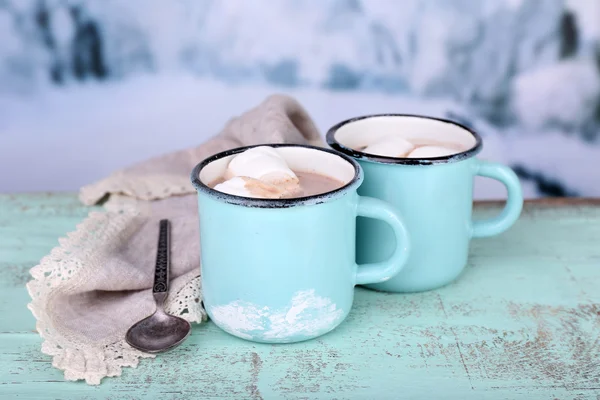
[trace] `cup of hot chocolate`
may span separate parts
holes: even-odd
[[[365,181],[358,190],[359,195],[372,196],[392,204],[405,221],[411,238],[411,250],[406,267],[392,279],[367,286],[378,290],[396,292],[417,292],[441,287],[455,280],[466,266],[471,238],[497,235],[509,228],[519,217],[523,202],[522,190],[518,178],[510,168],[499,164],[480,160],[474,157],[482,148],[482,138],[474,131],[453,121],[413,115],[387,114],[358,117],[340,122],[331,128],[326,135],[327,142],[334,150],[358,160],[365,174]],[[474,176],[483,176],[498,180],[507,187],[508,197],[506,205],[500,215],[490,220],[471,221]],[[393,236],[388,227],[375,221],[359,219],[357,223],[357,262],[375,262],[388,256],[394,248]]]
[[[403,222],[391,206],[380,200],[357,195],[357,189],[363,181],[363,172],[356,160],[331,150],[302,145],[276,144],[238,148],[213,155],[196,166],[190,176],[197,191],[200,218],[201,274],[204,306],[212,321],[228,333],[251,341],[271,343],[288,343],[306,340],[328,333],[344,320],[352,306],[354,285],[383,282],[401,271],[409,255],[409,241]],[[390,227],[394,247],[387,260],[359,266],[355,261],[356,224],[357,215],[380,220]]]

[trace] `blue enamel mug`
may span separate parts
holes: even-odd
[[[292,170],[322,174],[344,182],[344,187],[315,196],[283,199],[260,199],[235,196],[214,190],[209,185],[223,175],[232,156],[256,146],[233,149],[209,157],[194,168],[190,178],[198,194],[201,258],[201,279],[204,306],[211,320],[224,331],[247,340],[269,343],[289,343],[307,340],[328,333],[343,321],[352,307],[354,285],[379,283],[389,279],[403,268],[409,253],[409,240],[404,224],[391,206],[380,200],[357,195],[357,189],[363,181],[363,173],[358,163],[351,158],[328,149],[299,145],[278,144],[271,145],[285,160]],[[377,219],[389,225],[393,244],[388,259],[377,263],[358,265],[355,261],[357,216]]]
[[[405,222],[411,238],[411,250],[406,267],[392,279],[367,286],[374,289],[393,292],[418,292],[437,288],[452,282],[460,275],[467,263],[470,242],[472,238],[496,235],[508,229],[519,217],[523,202],[522,190],[517,175],[509,168],[499,164],[480,160],[474,157],[482,148],[482,138],[475,132],[466,127],[452,121],[413,115],[387,114],[358,117],[341,122],[329,129],[326,136],[328,144],[337,151],[358,160],[364,171],[365,180],[358,190],[358,194],[378,198],[394,206]],[[363,147],[366,141],[391,134],[399,135],[407,139],[424,138],[434,143],[455,142],[467,150],[451,155],[432,158],[398,158],[373,155],[357,150]],[[394,249],[394,238],[390,229],[376,221],[359,219],[357,226],[357,262],[373,262],[388,257]],[[507,203],[500,215],[490,220],[472,221],[473,180],[476,175],[496,179],[506,186],[508,194]]]

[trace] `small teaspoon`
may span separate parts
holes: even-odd
[[[168,220],[164,219],[159,222],[159,236],[153,288],[153,294],[156,304],[156,312],[133,325],[126,333],[126,340],[129,345],[141,351],[149,353],[159,353],[170,349],[182,343],[191,332],[191,326],[189,322],[181,318],[166,313],[164,309],[164,303],[167,299],[169,287],[170,254],[170,224]]]

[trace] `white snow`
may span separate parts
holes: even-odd
[[[585,40],[600,38],[600,25],[599,21],[600,17],[600,1],[594,0],[566,0],[566,4],[570,10],[574,12],[576,16],[578,24],[581,29],[583,36]]]
[[[459,0],[403,0],[401,5],[395,0],[330,0],[318,2],[303,0],[227,0],[182,0],[173,4],[149,0],[82,0],[84,15],[97,23],[101,29],[106,59],[112,74],[123,75],[144,69],[170,73],[181,69],[226,80],[263,81],[284,80],[287,85],[304,85],[319,87],[329,84],[332,69],[340,67],[357,79],[353,84],[385,90],[392,80],[420,93],[445,93],[467,100],[480,91],[479,97],[486,99],[502,93],[510,76],[510,65],[516,63],[519,71],[555,58],[558,45],[557,25],[564,6],[562,0],[545,0],[541,2],[482,0],[474,2]],[[50,28],[62,52],[73,32],[63,4],[57,0],[48,2],[52,23]],[[12,36],[19,36],[27,51],[47,52],[38,40],[36,44],[15,30]],[[29,60],[36,68],[43,67],[42,61]],[[32,19],[33,12],[22,10]],[[16,4],[21,0],[10,0],[9,4]]]
[[[279,88],[263,86],[236,86],[179,75],[175,77],[143,77],[116,83],[93,84],[71,87],[66,90],[44,90],[39,96],[21,100],[11,97],[0,97],[0,192],[55,191],[75,191],[83,185],[99,180],[115,170],[156,155],[199,144],[219,131],[228,119],[256,105]],[[600,145],[588,143],[559,131],[528,132],[523,128],[500,131],[480,120],[473,119],[475,127],[484,137],[484,149],[479,157],[499,162],[520,164],[558,179],[583,195],[600,196]],[[449,100],[424,100],[405,96],[348,92],[337,93],[311,89],[284,91],[296,97],[306,108],[324,134],[329,127],[344,119],[359,115],[390,112],[424,114],[444,117],[448,110],[465,115],[465,111]],[[476,183],[476,198],[500,198],[504,196],[504,188],[493,180],[477,178]],[[528,197],[539,196],[527,185],[525,192]]]
[[[484,150],[480,157],[513,165],[518,164],[559,182],[581,195],[600,197],[600,143],[593,144],[580,140],[573,136],[567,136],[563,131],[555,130],[547,130],[536,135],[525,135],[519,130],[514,130],[498,135],[491,135],[484,138]]]
[[[565,5],[575,12],[586,42],[600,37],[600,2],[591,0],[484,0],[480,1],[416,0],[373,0],[366,1],[344,0],[277,0],[184,0],[171,4],[149,0],[48,0],[52,33],[60,51],[50,55],[35,31],[34,0],[0,0],[0,38],[0,192],[75,190],[114,171],[148,157],[197,144],[216,134],[229,118],[251,108],[274,91],[284,91],[300,99],[323,132],[341,119],[369,113],[396,112],[443,116],[451,109],[470,119],[486,137],[482,157],[520,165],[555,178],[582,195],[600,195],[599,145],[584,142],[575,134],[568,135],[567,127],[578,128],[591,118],[600,89],[600,75],[588,58],[557,62],[559,39],[557,25]],[[112,80],[101,84],[69,82],[63,89],[49,84],[49,67],[58,57],[67,60],[73,30],[64,4],[82,4],[86,16],[98,23]],[[504,100],[521,125],[501,130],[486,123],[456,103],[470,104],[483,113]],[[476,198],[503,197],[502,185],[489,180],[476,179]],[[334,67],[341,69],[341,86],[348,91],[326,91]],[[524,182],[527,197],[539,195],[530,183]],[[440,98],[424,100],[424,95]]]
[[[513,83],[513,104],[514,110],[527,129],[540,130],[556,125],[573,129],[580,129],[594,117],[600,94],[600,73],[592,62],[587,60],[574,59],[536,69],[518,76]]]

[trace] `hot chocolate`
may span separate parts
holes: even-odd
[[[475,136],[468,130],[463,128],[458,125],[447,121],[415,116],[389,115],[377,115],[368,117],[353,119],[351,123],[344,122],[328,134],[328,141],[334,141],[345,147],[375,156],[410,159],[424,159],[446,157],[465,152],[474,148],[477,144]]]
[[[365,146],[356,147],[355,150],[370,154],[390,157],[409,158],[425,158],[440,157],[460,153],[469,149],[464,145],[450,141],[434,140],[414,134],[404,138],[401,134],[390,134],[374,140]]]
[[[239,177],[243,182],[245,189],[258,198],[294,198],[311,196],[329,192],[341,188],[344,184],[339,180],[323,175],[315,173],[299,171],[293,171],[298,179],[298,190],[294,191],[289,191],[281,190],[275,185],[269,184],[253,178]],[[225,182],[225,178],[221,178],[216,181],[208,185],[214,189],[216,186]]]
[[[344,183],[334,178],[318,173],[291,169],[284,158],[273,148],[266,146],[260,146],[246,151],[237,155],[231,159],[224,174],[209,184],[210,188],[226,193],[244,197],[274,199],[307,197],[332,191],[342,187]]]

